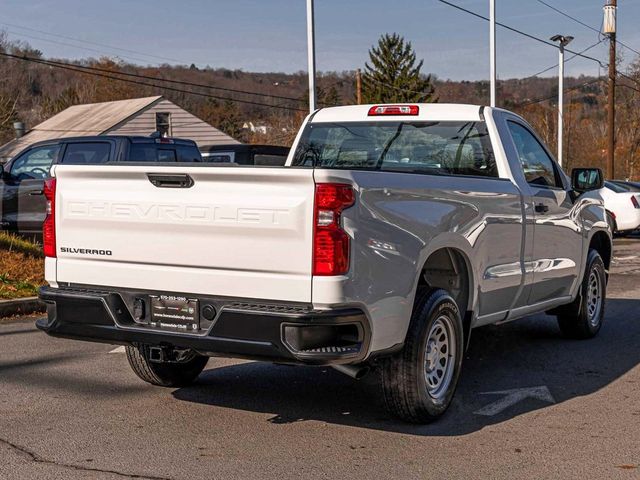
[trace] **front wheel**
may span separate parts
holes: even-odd
[[[421,289],[417,293],[412,317],[403,350],[383,362],[381,370],[381,382],[385,403],[391,414],[410,423],[429,423],[443,414],[450,404],[455,391],[460,373],[464,351],[463,329],[460,314],[456,303],[446,291],[441,289]]]
[[[604,317],[607,279],[604,263],[597,250],[591,249],[588,254],[587,263],[579,294],[571,304],[560,310],[557,316],[559,326],[564,336],[577,339],[587,339],[596,336],[601,328]]]
[[[127,358],[131,368],[138,377],[144,381],[153,385],[168,387],[182,387],[187,386],[193,382],[203,370],[207,363],[209,358],[192,352],[187,352],[177,361],[165,361],[161,362],[151,361],[151,349],[149,345],[140,344],[135,346],[127,346],[126,349]]]

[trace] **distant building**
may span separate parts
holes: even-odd
[[[72,106],[23,133],[17,130],[17,138],[0,147],[0,161],[5,162],[23,149],[36,142],[55,138],[98,135],[139,135],[146,136],[156,131],[169,136],[192,139],[199,145],[236,144],[241,143],[161,96],[150,97],[108,102]]]

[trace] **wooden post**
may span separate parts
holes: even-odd
[[[362,83],[361,70],[357,68],[356,73],[356,103],[359,105],[363,104],[362,103]]]
[[[607,159],[607,172],[609,179],[615,179],[616,172],[615,169],[615,147],[616,143],[615,126],[615,117],[616,77],[617,73],[616,68],[616,33],[614,26],[614,31],[609,34],[610,41],[609,58],[608,107],[608,135],[607,142],[608,146]],[[617,0],[609,0],[609,6],[617,7]]]

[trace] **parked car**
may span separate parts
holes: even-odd
[[[615,180],[610,180],[609,182],[620,186],[629,190],[629,191],[633,191],[640,192],[640,182],[629,181]]]
[[[210,356],[230,356],[290,364],[329,365],[358,379],[371,368],[380,368],[383,396],[391,413],[409,422],[429,422],[443,413],[451,403],[472,329],[544,312],[556,315],[562,332],[568,337],[585,339],[596,336],[602,325],[612,242],[602,201],[582,193],[602,188],[602,171],[578,168],[570,181],[530,125],[518,115],[502,110],[468,105],[422,104],[331,107],[319,110],[307,117],[286,167],[251,169],[180,165],[147,168],[116,163],[108,165],[55,165],[45,188],[50,212],[44,225],[47,282],[39,296],[47,305],[48,317],[37,321],[37,327],[54,336],[125,345],[130,366],[144,382],[171,387],[189,384],[201,373]]]
[[[269,145],[229,144],[225,145],[203,145],[200,149],[204,162],[244,165],[269,166],[281,166],[285,165],[290,148],[286,147]]]
[[[190,140],[166,138],[123,136],[89,136],[49,140],[35,143],[18,154],[3,166],[0,184],[2,191],[2,201],[0,207],[1,229],[40,241],[42,234],[42,226],[45,216],[46,201],[43,192],[45,181],[53,164],[102,164],[112,162],[202,162],[196,143]]]
[[[605,208],[607,212],[607,218],[612,230],[615,234],[624,235],[628,234],[640,228],[640,191],[634,188],[617,182],[605,181],[604,186],[600,191],[600,195],[603,199]]]

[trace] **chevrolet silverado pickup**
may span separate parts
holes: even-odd
[[[602,172],[597,169],[576,169],[569,180],[527,121],[509,111],[479,106],[438,104],[339,106],[314,111],[304,122],[284,167],[216,167],[200,164],[152,164],[54,165],[45,189],[49,210],[43,229],[47,286],[39,291],[49,313],[36,325],[52,336],[125,345],[132,371],[151,384],[174,387],[194,382],[211,356],[226,356],[289,364],[331,366],[358,379],[373,367],[379,371],[384,400],[391,413],[409,422],[427,423],[445,412],[452,399],[472,329],[544,312],[557,316],[561,332],[568,337],[587,339],[597,334],[603,322],[607,276],[612,253],[611,234],[601,199],[586,193],[602,188]]]

